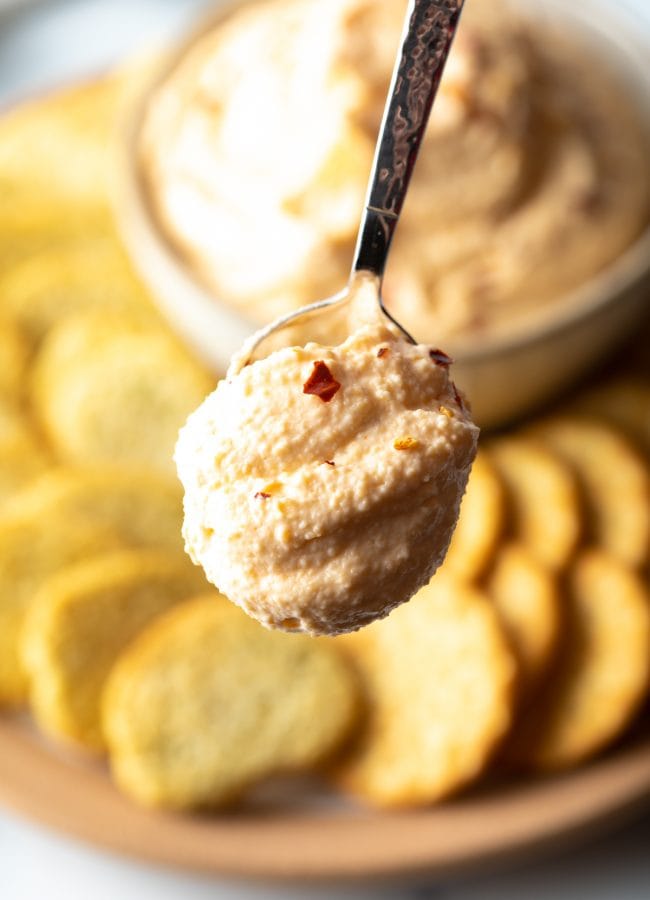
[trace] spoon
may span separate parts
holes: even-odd
[[[231,363],[230,373],[235,374],[247,365],[295,342],[292,338],[309,322],[310,339],[315,339],[318,328],[332,338],[334,315],[349,314],[351,302],[362,294],[366,302],[369,296],[375,309],[397,327],[407,341],[416,344],[415,340],[385,308],[381,293],[381,285],[388,255],[426,126],[458,24],[464,0],[409,0],[401,48],[396,60],[378,139],[349,282],[341,292],[329,298],[316,302],[277,319],[251,336]]]

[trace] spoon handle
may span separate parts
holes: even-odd
[[[424,132],[458,23],[464,0],[409,0],[401,52],[396,61],[380,131],[368,189],[366,204],[360,227],[352,272],[367,271],[382,279],[391,242],[399,217]]]

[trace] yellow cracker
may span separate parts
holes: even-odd
[[[52,462],[49,454],[39,441],[30,423],[17,405],[8,401],[0,395],[0,503],[4,508],[11,498],[35,477],[43,472]]]
[[[105,526],[118,535],[127,547],[163,549],[180,554],[184,552],[181,531],[183,514],[181,488],[176,480],[144,469],[112,466],[79,468],[62,467],[46,472],[6,503],[5,512],[26,512],[47,521],[52,513],[62,517],[69,516]]]
[[[28,345],[19,331],[8,322],[0,322],[0,396],[7,401],[17,404],[21,401],[25,387],[28,359]]]
[[[87,208],[60,197],[33,193],[29,182],[12,181],[5,178],[0,169],[0,197],[4,198],[0,206],[0,259],[7,263],[18,261],[34,253],[58,246],[64,247],[77,242],[90,244],[110,239],[113,244],[116,237],[115,219],[108,205],[103,202],[95,207]],[[6,272],[4,268],[0,273],[0,285]]]
[[[115,227],[111,200],[114,171],[117,128],[126,97],[147,76],[144,65],[139,64],[108,76],[23,103],[0,116],[0,280],[12,263],[48,249],[66,250],[70,245],[87,246],[94,253],[96,240],[115,242]]]
[[[133,272],[123,252],[116,242],[98,240],[94,242],[72,243],[43,251],[7,268],[0,280],[0,310],[5,318],[14,323],[33,345],[39,343],[52,327],[65,317],[86,311],[102,310],[155,320],[148,294]]]
[[[586,760],[617,738],[630,722],[643,700],[650,680],[650,601],[647,590],[639,578],[612,556],[600,551],[592,551],[578,559],[571,573],[566,605],[567,620],[559,655],[548,681],[514,732],[507,748],[508,757],[519,764],[535,769],[548,770],[567,768]]]
[[[46,521],[37,516],[7,517],[0,520],[0,705],[18,705],[24,701],[26,692],[26,677],[19,655],[19,638],[27,612],[41,584],[53,573],[65,566],[107,549],[115,548],[118,543],[116,538],[104,529],[91,527],[86,523],[59,516],[54,511]]]
[[[84,316],[61,323],[44,344],[35,364],[32,391],[34,407],[51,442],[62,458],[70,462],[87,464],[107,462],[150,466],[170,473],[174,471],[172,457],[178,431],[188,415],[214,387],[214,379],[170,336],[159,330],[128,330],[117,334],[110,324],[102,326],[102,316]]]
[[[0,118],[0,198],[7,202],[1,206],[9,210],[16,200],[27,201],[48,198],[63,198],[73,205],[96,205],[107,202],[107,189],[113,160],[112,145],[113,131],[120,108],[121,80],[118,76],[111,76],[50,94],[15,107]]]
[[[60,196],[50,196],[46,193],[33,194],[31,183],[5,183],[0,167],[0,196],[9,194],[4,202],[0,198],[0,310],[2,306],[2,293],[6,281],[10,280],[15,269],[32,258],[51,258],[54,253],[59,252],[64,256],[84,252],[93,255],[105,256],[110,250],[114,253],[119,252],[119,244],[113,212],[105,201],[98,205],[84,206],[75,199],[68,200]]]
[[[16,406],[0,396],[0,447],[7,447],[16,444],[32,443],[35,439],[29,422]]]
[[[4,445],[0,442],[0,502],[4,513],[8,512],[7,505],[21,490],[50,466],[51,461],[45,452],[35,441],[24,440]]]
[[[560,594],[554,578],[535,558],[525,546],[510,544],[501,549],[487,583],[487,590],[498,612],[517,658],[520,678],[520,697],[524,702],[528,700],[551,664],[559,640],[562,621]]]
[[[581,501],[577,484],[571,468],[556,454],[538,442],[521,436],[496,439],[489,446],[489,456],[496,467],[507,489],[511,535],[522,542],[539,561],[554,571],[563,568],[573,556],[582,532],[582,516]]]
[[[564,416],[545,420],[534,432],[573,467],[584,494],[587,515],[586,524],[592,533],[587,536],[625,563],[634,566],[640,566],[647,562],[650,549],[650,477],[644,460],[630,443],[617,431],[609,426],[592,419]]]
[[[628,379],[621,379],[601,385],[582,394],[576,401],[576,409],[606,421],[622,429],[646,454],[650,454],[650,385],[647,381]],[[646,354],[649,349],[646,344]]]
[[[388,807],[429,804],[449,795],[476,779],[482,773],[510,726],[513,706],[516,669],[515,661],[497,615],[487,597],[470,586],[440,574],[411,601],[394,611],[389,617],[339,641],[356,662],[365,686],[370,706],[365,727],[351,753],[342,762],[334,776],[344,788],[377,806]]]
[[[501,482],[487,455],[483,451],[479,451],[472,468],[466,492],[461,504],[459,517],[444,564],[444,571],[467,580],[478,578],[488,567],[494,556],[502,531],[504,516],[504,500]]]
[[[229,803],[251,785],[274,773],[314,769],[328,757],[347,735],[356,717],[358,702],[354,675],[331,641],[319,641],[303,636],[267,631],[218,595],[210,595],[183,605],[156,622],[122,655],[110,677],[104,700],[104,722],[113,773],[120,788],[145,805],[176,808],[213,807]]]
[[[101,750],[104,746],[100,709],[103,686],[113,663],[129,642],[160,614],[206,587],[202,573],[165,554],[149,551],[124,551],[96,557],[63,569],[43,584],[34,601],[23,630],[22,659],[29,678],[29,698],[36,721],[49,734],[94,750]]]
[[[120,103],[121,78],[110,77],[21,104],[0,117],[0,270],[0,285],[12,263],[49,248],[63,249],[71,243],[87,244],[88,235],[114,233],[108,186],[114,164],[111,140]]]

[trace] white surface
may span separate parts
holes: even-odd
[[[565,855],[499,875],[474,876],[468,880],[408,887],[324,888],[317,889],[261,886],[197,876],[141,865],[89,849],[0,813],[0,897],[4,900],[179,900],[329,900],[474,900],[641,900],[647,900],[650,895],[650,816],[635,825],[579,851],[569,850]]]
[[[144,44],[153,46],[180,35],[195,19],[198,11],[217,4],[212,0],[0,0],[0,14],[6,13],[0,24],[0,103],[36,92],[54,83],[66,82],[82,75],[101,71]]]

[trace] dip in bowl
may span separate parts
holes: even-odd
[[[505,7],[475,0],[468,6],[431,121],[388,268],[384,293],[388,307],[420,341],[439,343],[457,359],[457,374],[482,425],[500,424],[530,410],[577,376],[627,331],[644,307],[642,288],[648,270],[650,187],[646,122],[650,69],[633,16],[593,0],[567,12],[556,0]],[[166,63],[134,113],[129,140],[122,220],[136,260],[180,328],[220,368],[246,333],[282,313],[336,292],[345,284],[404,4],[351,0],[272,0],[266,3],[232,4]]]

